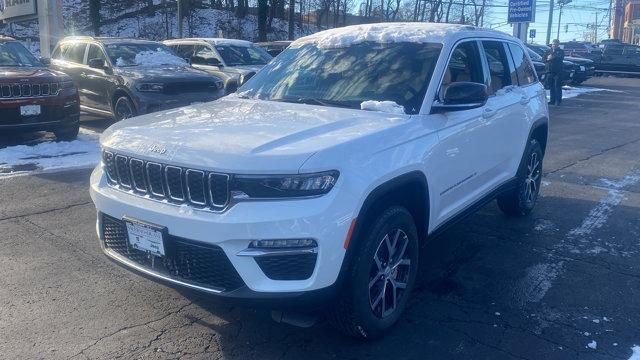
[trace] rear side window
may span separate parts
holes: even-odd
[[[95,59],[99,59],[107,61],[106,60],[106,56],[100,47],[94,44],[91,44],[89,48],[87,59],[87,63],[90,60]]]
[[[65,60],[76,63],[83,63],[84,57],[85,52],[87,44],[83,43],[75,43],[77,44],[72,44],[69,48],[64,51],[62,58]]]
[[[476,41],[468,41],[458,45],[452,53],[451,57],[443,78],[440,90],[440,96],[443,97],[447,87],[453,83],[458,82],[472,82],[485,84],[480,55]]]
[[[489,69],[490,73],[489,94],[493,94],[499,90],[507,86],[512,85],[511,72],[509,66],[509,61],[502,42],[496,41],[484,41],[482,42]]]
[[[517,78],[520,86],[524,86],[528,85],[537,81],[536,73],[531,63],[527,58],[522,48],[516,44],[508,43],[509,48],[514,62]]]
[[[611,46],[607,46],[604,52],[604,54],[609,55],[622,55],[623,51],[623,46],[617,45],[613,45]]]

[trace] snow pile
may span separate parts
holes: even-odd
[[[397,114],[405,114],[404,106],[398,104],[392,101],[378,101],[368,100],[361,103],[360,106],[361,110],[365,110],[383,112]]]
[[[116,60],[116,65],[119,66],[137,65],[144,66],[175,65],[178,66],[185,66],[188,64],[185,60],[174,55],[163,51],[144,51],[137,54],[134,59],[134,64],[130,64],[121,57]]]
[[[597,349],[597,342],[594,340],[591,341],[591,342],[587,344],[587,347],[593,349]]]
[[[598,88],[584,87],[579,87],[563,86],[562,97],[564,99],[573,98],[583,94],[594,92],[605,91],[611,91],[607,89]],[[547,99],[550,99],[550,90],[547,90]]]
[[[630,358],[627,360],[640,360],[640,346],[636,345],[634,345],[631,350],[632,350],[632,354]]]
[[[321,48],[338,48],[369,41],[380,43],[412,42],[423,43],[435,42],[440,43],[444,41],[444,37],[452,31],[458,30],[465,25],[433,23],[387,23],[383,24],[367,24],[350,26],[323,31],[300,39],[292,44],[296,46],[308,43],[314,43]]]
[[[0,149],[0,178],[24,173],[28,171],[46,172],[47,171],[73,168],[92,167],[96,165],[100,160],[99,134],[91,131],[82,130],[77,140],[69,142],[61,142],[49,141],[40,143],[32,146],[24,145],[12,146]]]

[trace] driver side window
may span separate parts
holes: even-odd
[[[445,72],[442,81],[439,93],[441,100],[446,90],[452,83],[459,82],[472,82],[484,84],[484,79],[479,50],[476,41],[469,41],[459,44],[453,51]]]

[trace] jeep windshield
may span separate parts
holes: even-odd
[[[419,111],[441,49],[443,45],[432,43],[381,43],[366,42],[340,48],[319,48],[313,43],[287,49],[267,65],[244,85],[239,90],[242,96],[274,101],[292,102],[360,109],[361,103],[368,100],[379,101],[392,101],[404,107],[406,113],[416,115]]]
[[[221,44],[215,46],[215,47],[227,66],[252,65],[265,65],[273,58],[263,49],[256,46],[238,46],[225,44]]]
[[[170,48],[162,44],[154,43],[112,43],[106,45],[105,48],[112,64],[119,67],[140,66],[180,65],[185,66],[187,65],[186,61],[177,56]]]
[[[8,42],[0,42],[0,66],[11,67],[36,67],[41,66],[40,62],[20,43],[15,41],[10,41]]]

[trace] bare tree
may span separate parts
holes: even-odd
[[[101,7],[100,0],[89,0],[89,16],[91,23],[92,30],[94,31],[95,36],[100,36],[100,30],[101,20],[100,9]]]

